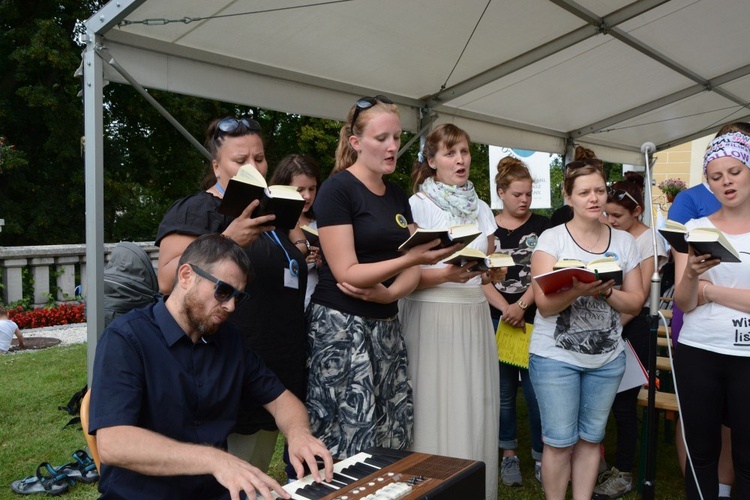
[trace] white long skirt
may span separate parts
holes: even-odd
[[[486,499],[497,499],[498,463],[499,379],[496,344],[489,308],[480,286],[464,287],[440,287],[419,291],[401,300],[399,310],[407,350],[409,373],[413,388],[414,404],[413,451],[484,461],[486,467]]]

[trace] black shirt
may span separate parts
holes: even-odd
[[[509,303],[516,302],[523,294],[531,284],[530,265],[531,256],[542,232],[551,226],[548,218],[532,213],[530,218],[523,224],[517,228],[512,230],[499,226],[495,233],[495,252],[511,254],[517,266],[509,267],[505,280],[499,283],[495,283],[495,287]],[[523,313],[526,323],[533,323],[536,307],[532,305]],[[493,320],[500,318],[501,312],[490,305]]]
[[[400,255],[397,249],[409,236],[409,230],[406,225],[413,222],[410,206],[406,195],[396,184],[384,179],[386,190],[382,196],[373,193],[351,173],[345,170],[331,177],[323,183],[314,203],[314,207],[318,228],[339,225],[349,225],[353,227],[355,251],[359,263],[372,263],[393,259]],[[396,316],[398,312],[397,301],[387,304],[379,304],[363,301],[346,295],[338,289],[335,278],[325,260],[319,271],[319,282],[311,298],[312,302],[350,314],[375,319],[384,319]],[[382,283],[387,287],[393,282],[392,278]]]

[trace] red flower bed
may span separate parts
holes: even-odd
[[[20,329],[38,328],[43,327],[70,324],[82,323],[86,321],[84,308],[84,304],[62,304],[51,308],[42,308],[26,311],[20,306],[15,309],[10,309],[8,312],[9,319],[15,322]]]

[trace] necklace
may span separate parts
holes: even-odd
[[[499,217],[498,226],[501,227],[507,231],[507,235],[509,236],[517,229],[524,225],[528,221],[531,216],[531,213],[515,227],[512,229],[502,225],[504,217],[503,214],[505,212],[500,212]],[[518,219],[511,217],[512,222],[517,222]]]
[[[592,245],[587,248],[583,245],[583,239],[579,237],[577,239],[575,233],[574,235],[572,231],[572,227],[566,224],[566,226],[569,230],[574,238],[574,239],[578,245],[589,253],[593,253],[592,250],[597,245],[601,238],[602,230],[602,224],[599,225],[599,232],[596,241]]]

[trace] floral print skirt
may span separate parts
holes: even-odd
[[[413,415],[412,388],[408,377],[406,350],[398,318],[384,319],[371,319],[349,314],[317,304],[312,304],[308,310],[308,331],[309,375],[306,405],[308,410],[313,434],[324,442],[336,459],[344,459],[373,446],[404,450],[410,445],[412,437]]]

